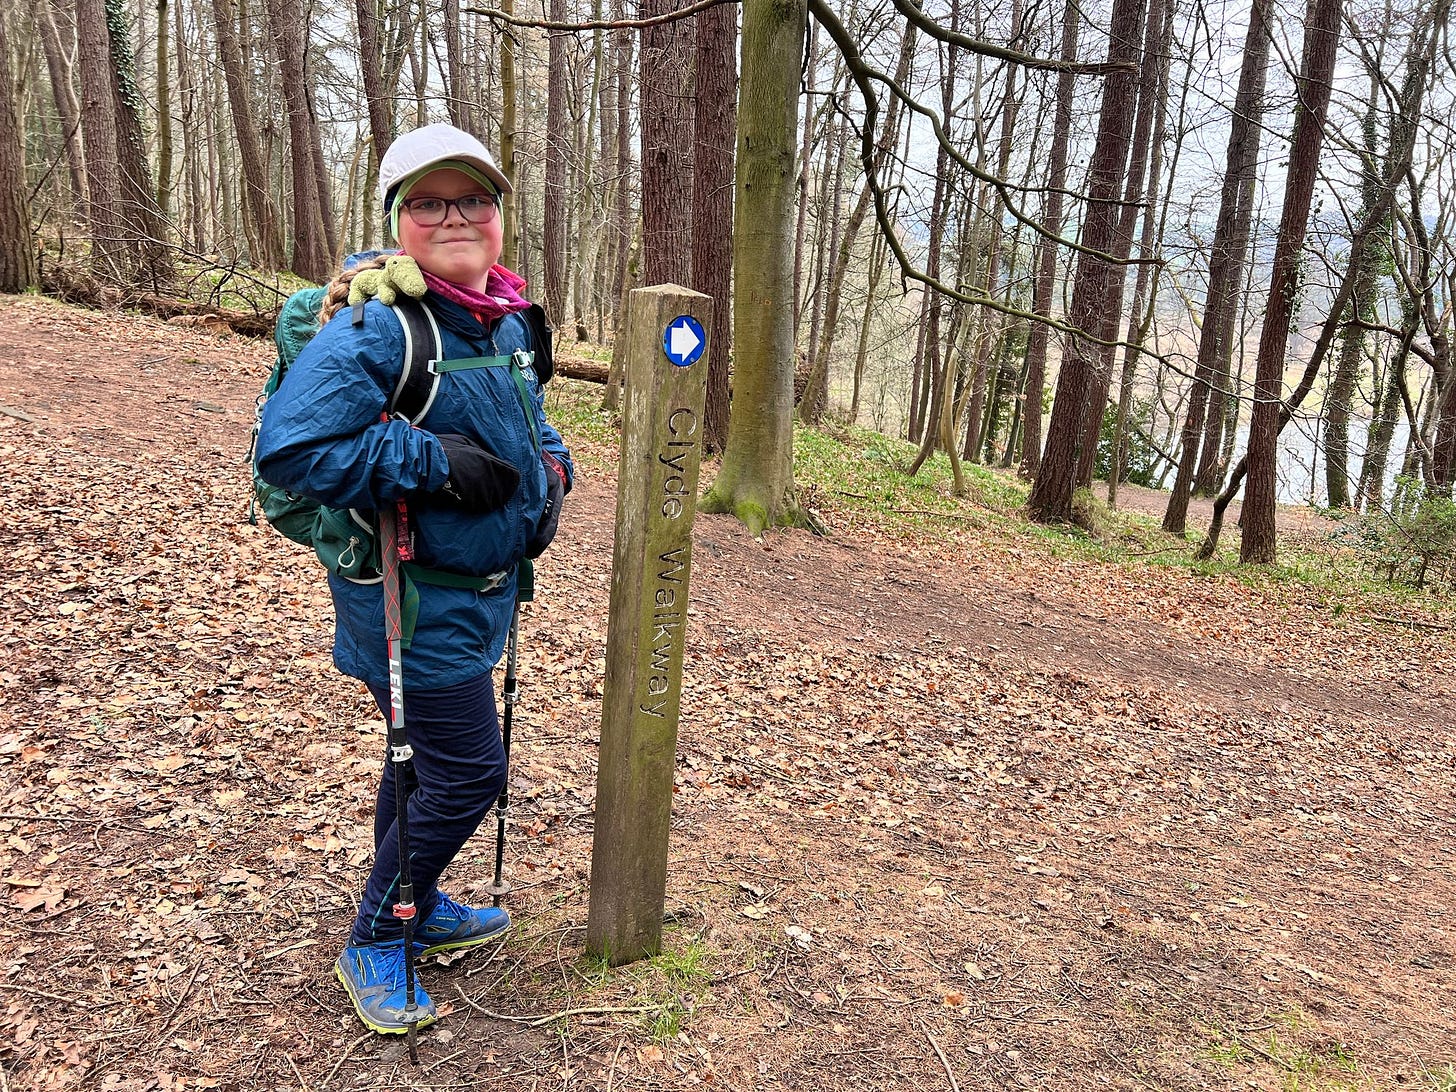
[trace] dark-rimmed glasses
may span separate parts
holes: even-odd
[[[401,202],[401,206],[416,224],[422,226],[436,226],[444,222],[450,207],[454,206],[461,217],[473,224],[488,224],[497,216],[498,208],[495,199],[485,193],[469,194],[453,199],[426,196],[409,198]]]

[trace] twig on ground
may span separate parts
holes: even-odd
[[[158,1041],[162,1039],[176,1018],[190,994],[199,974],[203,960],[199,957],[194,964],[192,972],[180,995],[177,999],[171,1011],[163,1022],[162,1026],[155,1034]]]
[[[372,1036],[374,1032],[365,1032],[347,1046],[320,1086],[320,1092],[327,1086],[353,1051]]]
[[[622,1040],[618,1040],[617,1045],[609,1070],[607,1079],[605,1092],[612,1092],[613,1084],[618,1061],[624,1044]]]
[[[940,1061],[948,1078],[952,1092],[959,1092],[959,1086],[948,1060],[938,1043],[924,1022],[920,1021],[922,1029],[926,1037]]]
[[[1394,616],[1378,615],[1369,616],[1374,620],[1388,623],[1441,631],[1449,631],[1456,630],[1456,626],[1413,619],[1399,618]]]
[[[529,1027],[541,1027],[556,1020],[585,1015],[622,1014],[636,1014],[660,1011],[662,1005],[652,1005],[632,1007],[592,1007],[562,1010],[540,1016],[516,1016],[498,1013],[484,1007],[472,999],[457,984],[457,991],[462,998],[471,1008],[492,1019],[525,1024]]]
[[[422,1074],[428,1074],[445,1063],[465,1053],[470,1048],[462,1048],[433,1062],[426,1066],[421,1071]]]
[[[291,1054],[285,1052],[285,1056],[298,1081],[301,1092],[310,1092],[309,1086],[303,1077],[292,1057]]]
[[[72,997],[68,997],[17,984],[0,982],[0,990],[12,990],[30,995],[64,1003],[83,1010],[113,1007],[126,1003],[122,1000],[95,1002],[84,1002]]]

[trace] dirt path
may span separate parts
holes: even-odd
[[[562,538],[541,567],[542,598],[529,609],[511,849],[515,930],[501,951],[424,972],[445,1019],[422,1037],[422,1069],[411,1069],[398,1044],[363,1035],[329,974],[370,849],[368,819],[381,739],[363,690],[330,669],[328,599],[316,568],[267,530],[246,524],[243,453],[268,346],[12,298],[0,344],[0,472],[7,504],[0,653],[0,892],[0,1070],[5,1087],[198,1088],[892,1088],[1445,1088],[1456,1060],[1453,652],[1449,632],[1399,626],[1307,591],[1054,555],[1043,542],[967,530],[952,542],[772,534],[760,543],[722,517],[698,521],[664,961],[608,974],[582,957],[615,480],[615,453],[580,443],[582,472]],[[483,833],[452,870],[455,894],[482,898],[493,847]]]

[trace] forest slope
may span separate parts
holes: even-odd
[[[945,535],[894,536],[859,519],[828,540],[795,533],[754,540],[728,518],[698,519],[670,877],[666,956],[611,973],[582,957],[615,484],[611,446],[575,438],[582,478],[526,616],[509,853],[516,927],[501,949],[423,973],[446,1018],[421,1036],[422,1069],[411,1068],[398,1043],[363,1034],[330,974],[370,847],[369,817],[383,738],[365,692],[329,666],[330,613],[322,575],[301,550],[247,521],[245,450],[268,344],[12,297],[0,342],[0,472],[6,504],[0,648],[0,1072],[10,1090],[85,1082],[99,1088],[790,1088],[1452,1088],[1456,1078],[1456,883],[1450,618],[1391,624],[1388,605],[1338,601],[1305,586],[1101,561],[966,519]],[[474,840],[448,877],[457,896],[481,899],[493,858],[488,831]]]

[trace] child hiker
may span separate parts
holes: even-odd
[[[437,888],[438,879],[492,807],[504,786],[506,769],[491,670],[502,654],[513,612],[517,563],[540,553],[552,538],[573,470],[567,447],[544,417],[542,388],[525,355],[535,349],[521,277],[497,263],[502,250],[501,196],[512,188],[482,143],[451,125],[431,125],[403,135],[390,146],[380,163],[380,195],[402,255],[383,270],[376,261],[352,298],[420,293],[439,330],[443,352],[438,389],[417,424],[386,416],[406,358],[406,334],[396,314],[379,299],[367,300],[359,324],[343,302],[354,270],[332,283],[321,324],[266,404],[258,437],[257,470],[267,482],[370,520],[376,511],[404,500],[414,540],[418,614],[403,660],[404,706],[412,763],[404,765],[408,843],[417,914],[413,948],[416,957],[483,944],[510,926],[506,910],[465,906]],[[386,761],[376,803],[375,857],[347,944],[335,968],[364,1025],[379,1033],[405,1033],[407,1000],[403,924],[391,911],[399,896],[399,851],[395,799],[395,764]],[[340,671],[365,682],[388,722],[390,699],[382,585],[329,574],[336,619],[334,661]],[[416,1027],[435,1021],[435,1007],[417,987]]]

